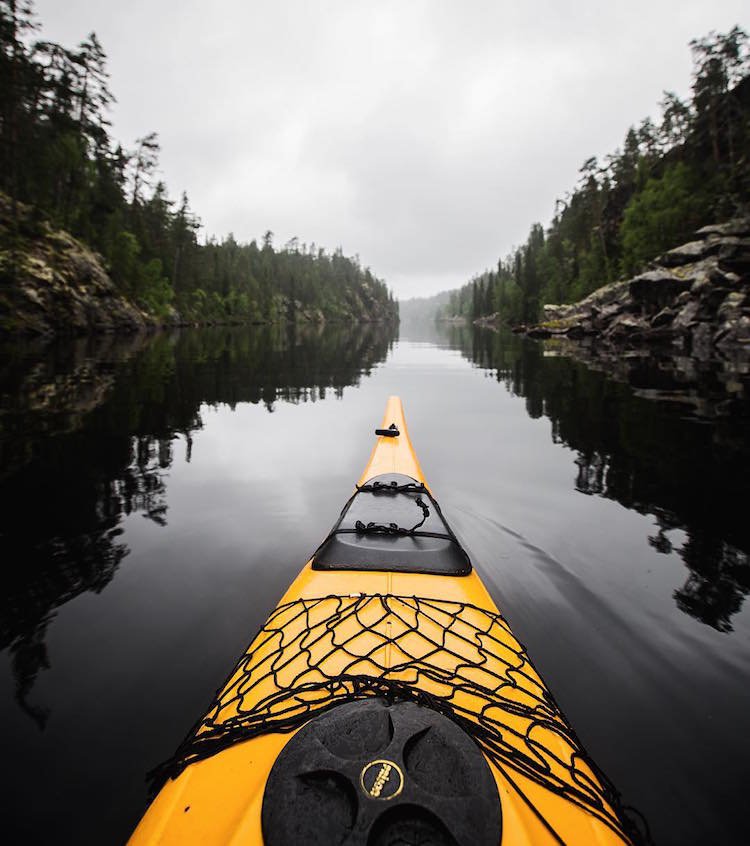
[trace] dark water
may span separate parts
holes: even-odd
[[[413,441],[434,490],[492,593],[593,756],[632,804],[645,813],[657,844],[747,844],[745,802],[750,773],[750,619],[745,598],[750,591],[750,425],[743,379],[734,379],[730,406],[715,397],[705,407],[724,409],[724,417],[695,416],[696,402],[643,398],[627,385],[510,335],[458,330],[397,341],[383,327],[331,328],[319,333],[233,329],[196,330],[144,340],[83,342],[44,349],[6,347],[0,360],[0,555],[4,583],[0,598],[0,691],[3,831],[13,843],[121,843],[144,810],[144,772],[171,753],[283,591],[329,528],[365,462],[388,394],[402,395]],[[636,391],[648,394],[648,363],[642,364]],[[726,382],[708,376],[705,391],[716,394]]]

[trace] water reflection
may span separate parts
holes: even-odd
[[[215,329],[117,339],[107,337],[45,346],[34,345],[7,347],[0,356],[0,556],[5,565],[0,612],[0,650],[10,650],[18,705],[43,729],[49,713],[30,699],[39,672],[50,666],[44,636],[57,608],[85,591],[101,592],[111,580],[129,550],[120,539],[122,516],[137,513],[162,526],[169,519],[165,475],[172,462],[176,439],[184,440],[187,461],[191,458],[193,433],[202,426],[200,411],[203,405],[262,403],[271,413],[278,402],[297,403],[322,399],[331,391],[337,397],[385,358],[394,341],[394,327],[373,325],[303,329]]]
[[[747,554],[717,538],[696,533],[688,536],[688,540],[678,551],[691,572],[683,588],[675,591],[674,596],[679,608],[702,622],[724,632],[732,631],[731,616],[741,610],[743,599],[750,591],[750,559]]]
[[[750,468],[750,445],[747,434],[750,417],[750,378],[746,373],[655,358],[624,360],[615,374],[604,375],[601,361],[598,371],[564,354],[562,350],[501,332],[460,327],[444,327],[448,343],[476,365],[491,372],[511,393],[525,398],[527,413],[534,419],[545,415],[551,422],[553,440],[576,451],[573,485],[580,493],[614,499],[626,507],[655,518],[657,532],[646,540],[659,553],[677,552],[690,572],[684,585],[676,589],[673,596],[680,610],[724,633],[732,631],[731,617],[738,612],[750,589],[750,530],[746,514]],[[675,545],[669,533],[683,534],[685,542]]]

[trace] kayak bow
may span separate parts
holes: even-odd
[[[203,843],[220,844],[417,844],[566,844],[608,846],[632,842],[617,811],[617,794],[588,756],[482,583],[428,487],[408,436],[400,399],[391,396],[367,467],[334,528],[300,573],[247,650],[203,718],[159,775],[162,786],[130,840],[132,846]]]

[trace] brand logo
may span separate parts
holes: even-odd
[[[398,765],[391,761],[385,760],[377,760],[367,764],[363,769],[361,775],[361,785],[364,792],[369,798],[388,800],[398,795],[403,790],[403,774]]]

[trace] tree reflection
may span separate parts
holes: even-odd
[[[682,359],[637,358],[617,360],[609,369],[600,362],[582,362],[560,354],[560,350],[509,333],[452,326],[447,331],[449,343],[471,361],[491,372],[513,394],[524,398],[529,416],[550,418],[553,440],[576,451],[574,488],[582,493],[614,499],[626,507],[656,517],[658,530],[647,542],[659,553],[677,552],[689,570],[687,582],[673,594],[679,609],[724,633],[732,630],[731,620],[750,591],[750,527],[746,514],[750,474],[750,445],[746,437],[750,420],[750,380],[748,373]],[[675,548],[668,534],[678,528],[688,536],[683,546]]]
[[[723,632],[732,631],[731,616],[740,610],[744,598],[750,591],[750,557],[736,548],[714,537],[691,533],[679,553],[691,571],[684,586],[673,594],[679,608],[699,620]]]
[[[4,588],[0,604],[0,648],[10,652],[19,706],[43,729],[47,711],[30,700],[34,681],[49,664],[45,636],[56,609],[85,591],[100,592],[111,581],[128,550],[120,537],[122,516],[138,512],[159,525],[165,525],[169,514],[165,472],[172,465],[175,438],[185,438],[187,462],[192,455],[192,434],[201,427],[201,405],[261,403],[272,412],[277,402],[302,403],[340,395],[386,356],[394,340],[394,327],[373,324],[310,329],[295,327],[212,329],[118,339],[107,337],[58,344],[5,347],[0,358],[0,518],[0,557],[4,564]]]

